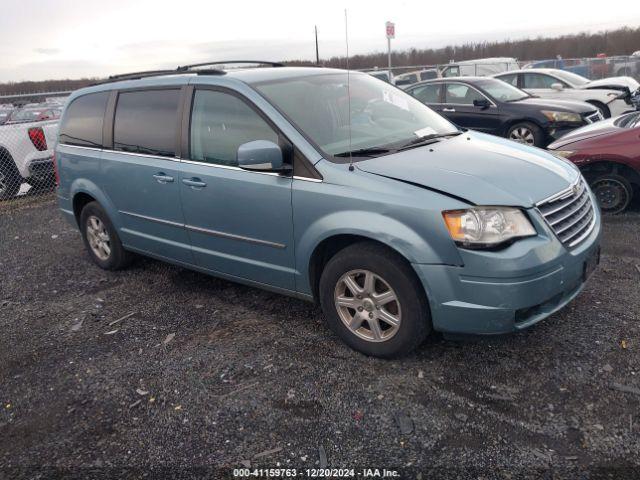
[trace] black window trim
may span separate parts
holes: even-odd
[[[268,116],[252,101],[240,92],[231,88],[218,85],[202,84],[191,84],[186,87],[183,97],[182,112],[182,119],[180,128],[181,134],[181,151],[186,153],[181,157],[183,161],[205,165],[213,167],[237,169],[251,173],[265,173],[282,176],[284,174],[272,172],[260,172],[245,170],[239,167],[222,165],[206,162],[191,160],[190,143],[190,134],[192,113],[195,100],[195,94],[196,90],[214,91],[229,94],[237,98],[250,108],[272,128],[278,137],[278,142],[283,151],[285,158],[293,167],[292,177],[296,179],[318,181],[322,181],[323,177],[306,157]],[[296,159],[302,165],[297,165]]]

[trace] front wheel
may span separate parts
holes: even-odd
[[[633,197],[633,188],[629,181],[622,176],[614,174],[605,174],[590,181],[590,186],[597,199],[603,213],[610,214],[617,214],[622,212],[627,208]]]
[[[367,355],[386,358],[396,357],[409,353],[423,341],[431,330],[431,319],[424,291],[414,272],[404,259],[389,249],[371,242],[361,242],[345,248],[329,260],[321,275],[319,289],[320,301],[329,327],[349,346]]]
[[[540,147],[544,146],[544,135],[542,130],[535,124],[528,122],[521,122],[511,126],[507,133],[507,138],[517,142],[532,146]]]
[[[116,270],[124,268],[130,264],[131,260],[132,254],[124,249],[116,231],[108,216],[100,204],[94,201],[87,204],[82,210],[80,218],[81,231],[84,243],[89,255],[93,262],[103,269],[108,270]]]

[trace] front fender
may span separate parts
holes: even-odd
[[[346,210],[331,213],[316,219],[305,231],[299,239],[296,246],[296,263],[298,267],[299,279],[297,286],[298,291],[309,294],[312,292],[309,275],[310,260],[317,247],[324,241],[332,237],[343,235],[355,235],[381,242],[396,251],[411,263],[442,263],[442,259],[431,245],[417,232],[409,226],[391,217],[380,213],[358,210]]]

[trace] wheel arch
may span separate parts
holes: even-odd
[[[85,205],[92,201],[98,202],[105,211],[116,228],[118,228],[118,223],[119,218],[117,209],[99,187],[94,183],[87,179],[77,179],[72,184],[70,188],[70,196],[72,203],[74,216],[79,226],[80,213]]]
[[[503,137],[508,138],[508,133],[511,128],[515,125],[521,123],[530,123],[538,127],[545,135],[545,127],[541,123],[541,122],[533,118],[529,117],[522,117],[518,118],[516,117],[506,121],[503,128]]]

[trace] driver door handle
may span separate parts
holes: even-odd
[[[186,179],[182,179],[182,183],[194,189],[198,189],[203,188],[207,186],[207,184],[199,179],[200,178],[192,177],[194,178]]]

